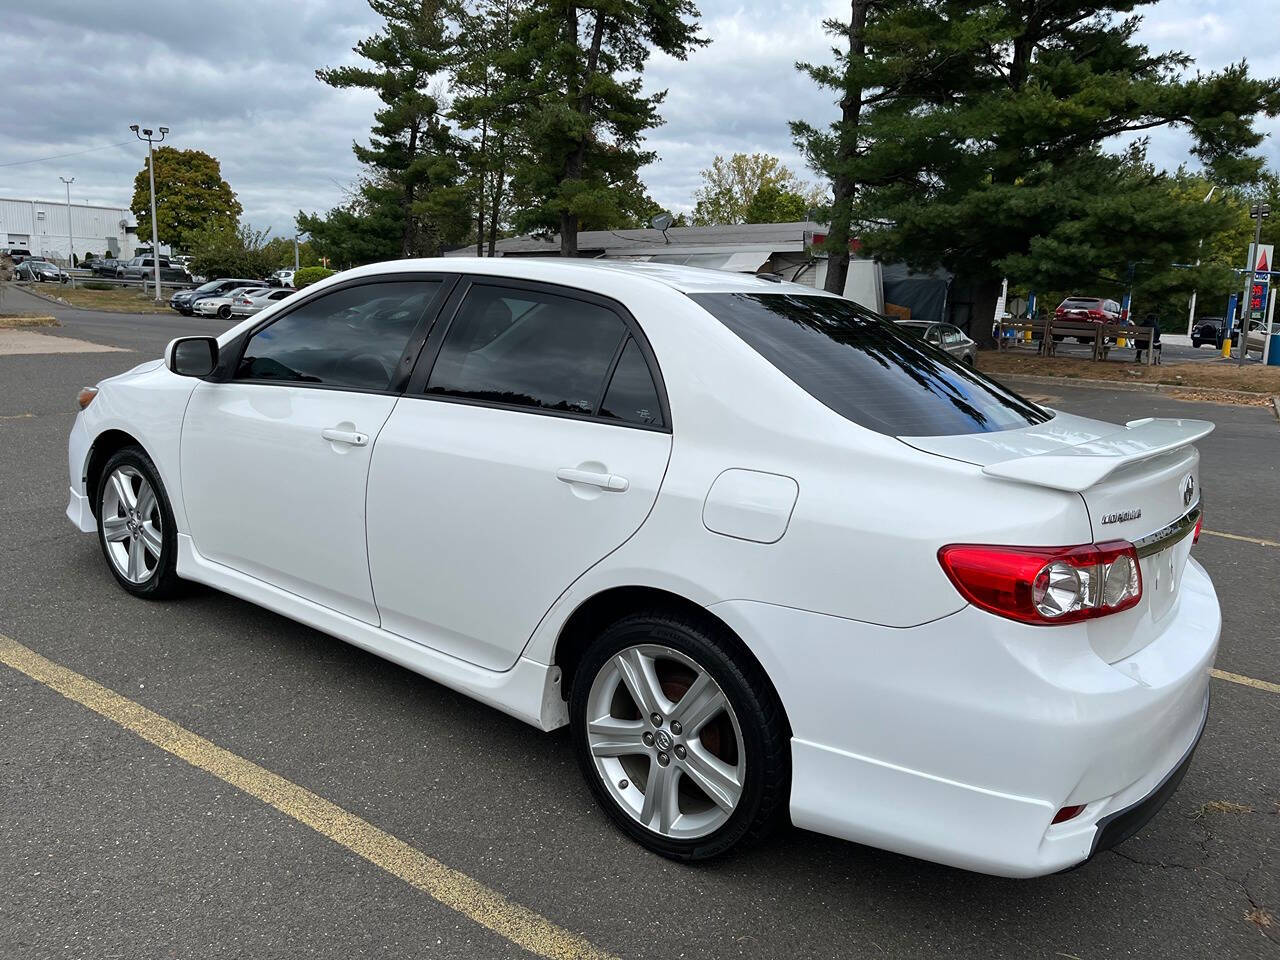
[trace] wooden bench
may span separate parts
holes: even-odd
[[[999,351],[1009,349],[1024,334],[1030,332],[1032,339],[1039,342],[1037,353],[1043,356],[1056,356],[1056,337],[1092,340],[1094,361],[1105,360],[1116,339],[1123,338],[1136,349],[1145,351],[1145,364],[1154,364],[1154,352],[1151,348],[1155,333],[1154,328],[1078,321],[1058,321],[1048,318],[1035,321],[1000,321],[997,326],[997,343]]]

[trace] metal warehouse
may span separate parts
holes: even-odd
[[[0,247],[28,249],[35,255],[63,262],[67,260],[69,239],[74,245],[74,251],[79,258],[88,250],[98,254],[133,256],[136,244],[136,222],[130,210],[121,207],[99,206],[73,202],[70,207],[71,223],[68,231],[68,207],[65,201],[48,201],[8,198],[0,198]]]

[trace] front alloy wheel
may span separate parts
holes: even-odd
[[[171,507],[154,465],[139,447],[126,447],[113,454],[104,466],[97,487],[96,501],[100,545],[113,575],[125,590],[137,596],[156,599],[171,595],[181,582],[176,575],[176,531]]]
[[[140,584],[152,576],[161,559],[163,544],[163,521],[154,490],[146,478],[134,467],[122,464],[110,474],[105,485],[102,506],[102,530],[108,558],[119,575],[134,584]]]

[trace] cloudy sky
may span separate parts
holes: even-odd
[[[352,140],[366,138],[376,100],[369,93],[333,90],[314,79],[315,67],[351,61],[353,44],[378,28],[377,19],[361,0],[186,0],[96,3],[43,0],[6,9],[0,72],[7,80],[0,104],[0,197],[62,199],[61,177],[74,177],[73,201],[127,205],[146,148],[127,130],[130,124],[171,127],[170,143],[216,155],[251,224],[288,236],[297,210],[324,210],[339,203],[359,171],[350,149]],[[655,57],[646,78],[651,89],[669,89],[662,126],[648,137],[660,159],[642,174],[656,200],[674,211],[689,210],[699,171],[717,154],[761,151],[776,154],[808,177],[791,145],[785,121],[800,118],[825,123],[834,113],[826,97],[791,67],[795,60],[825,58],[830,45],[820,28],[821,17],[845,13],[848,3],[829,0],[701,0],[705,32],[714,42],[684,62]],[[1248,52],[1255,75],[1280,76],[1280,46],[1250,43],[1240,27],[1258,7],[1243,0],[1163,0],[1147,9],[1142,38],[1154,49],[1182,49],[1203,69],[1216,69]],[[1171,168],[1186,159],[1186,140],[1175,133],[1153,136],[1152,159]],[[1280,168],[1280,122],[1268,121],[1266,151],[1273,167]]]

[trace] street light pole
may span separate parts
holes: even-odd
[[[66,190],[66,205],[68,220],[68,235],[69,239],[68,258],[68,274],[71,285],[74,289],[74,276],[71,272],[74,266],[74,249],[72,219],[72,214],[69,191],[71,183],[74,183],[75,177],[69,178],[60,177],[59,179],[64,183]]]
[[[298,236],[296,231],[293,238],[294,253],[295,255],[295,274],[299,269],[299,251]]]
[[[1256,270],[1260,249],[1262,220],[1269,215],[1269,204],[1259,203],[1251,207],[1250,214],[1256,220],[1255,237],[1250,258],[1251,262],[1247,281],[1239,330],[1239,356],[1238,365],[1244,365],[1248,349],[1249,320],[1251,319],[1251,299],[1257,274]],[[1264,312],[1266,308],[1265,302],[1263,308]]]
[[[1193,290],[1190,301],[1190,306],[1188,320],[1187,336],[1191,337],[1193,332],[1198,290]],[[1210,189],[1202,202],[1207,203],[1213,196],[1218,186],[1215,183]],[[1199,268],[1201,261],[1199,255],[1203,245],[1203,237],[1198,241],[1196,267]]]
[[[151,222],[152,242],[152,257],[154,269],[155,298],[158,303],[162,301],[158,243],[154,165],[154,143],[162,142],[169,131],[167,127],[158,127],[160,137],[155,138],[151,129],[147,128],[139,129],[139,125],[135,124],[129,127],[140,140],[145,140],[148,144],[148,168],[150,187]]]

